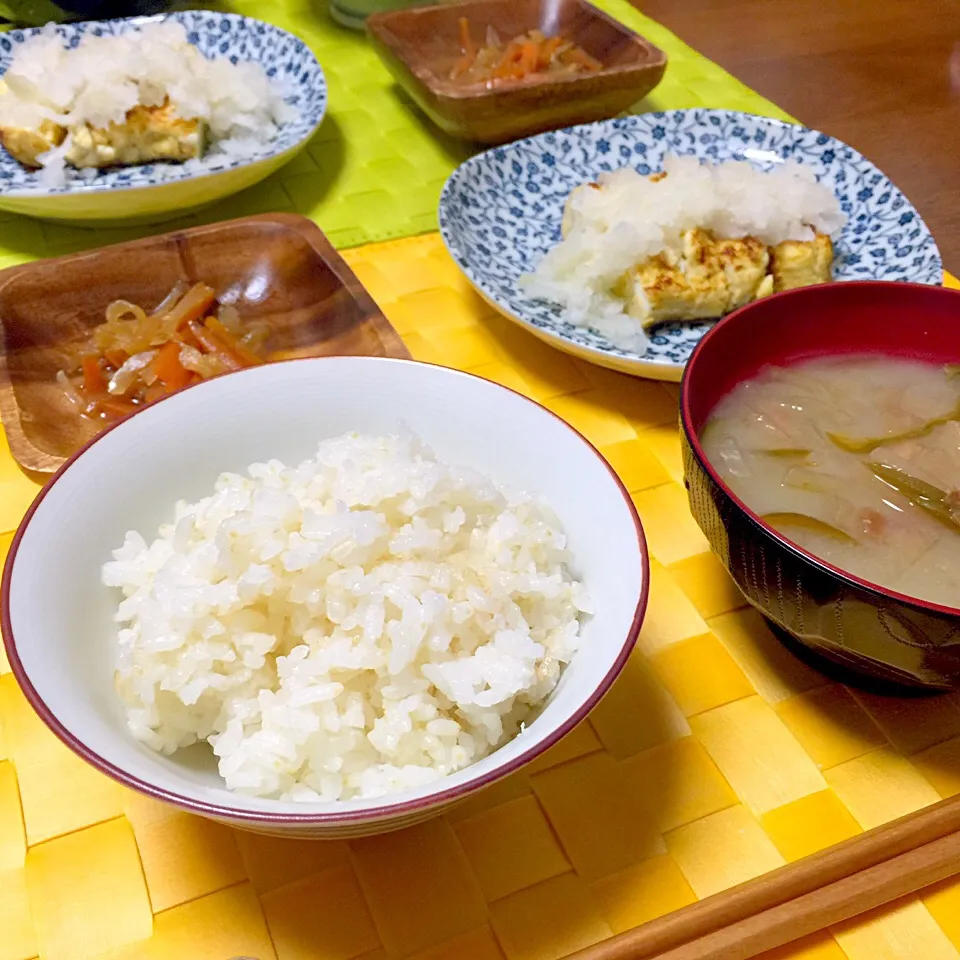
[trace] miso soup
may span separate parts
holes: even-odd
[[[842,357],[810,360],[783,368],[768,368],[738,386],[716,407],[699,435],[707,457],[729,488],[750,508],[783,535],[816,556],[856,576],[907,595],[957,608],[960,602],[960,368],[878,357]]]

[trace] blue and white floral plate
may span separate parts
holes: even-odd
[[[466,160],[448,179],[439,202],[440,230],[450,253],[481,295],[500,311],[552,345],[592,362],[639,376],[678,381],[692,349],[711,324],[707,322],[663,324],[650,332],[651,341],[644,354],[621,350],[596,333],[564,322],[558,305],[523,296],[516,281],[533,270],[543,255],[559,240],[563,207],[571,189],[603,172],[631,165],[644,175],[660,170],[665,153],[691,155],[714,162],[743,158],[766,170],[790,157],[812,167],[820,180],[834,190],[849,220],[835,246],[834,276],[837,280],[876,279],[942,284],[942,261],[932,235],[914,207],[880,170],[849,146],[815,130],[749,114],[707,109],[691,109],[626,117],[544,134],[495,149]]]
[[[183,23],[190,41],[208,58],[228,57],[235,61],[255,60],[284,88],[286,101],[297,109],[297,118],[283,125],[276,139],[243,159],[221,154],[202,159],[202,170],[189,165],[157,163],[102,171],[90,180],[72,170],[65,185],[52,188],[44,184],[37,173],[26,169],[0,148],[0,209],[48,219],[157,222],[220,199],[255,184],[293,158],[304,147],[321,122],[327,105],[327,87],[323,73],[314,55],[302,41],[284,30],[240,15],[191,10],[164,16],[88,22],[57,26],[58,33],[69,45],[76,45],[84,35],[118,35],[144,24],[170,18]],[[16,30],[0,35],[0,80],[10,65],[17,47],[39,30]]]

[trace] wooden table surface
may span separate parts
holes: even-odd
[[[916,205],[938,241],[947,270],[960,271],[960,3],[955,0],[632,0],[634,5],[675,32],[682,39],[803,122],[846,141],[876,163]]]

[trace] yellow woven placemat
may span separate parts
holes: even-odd
[[[471,290],[434,234],[350,251],[347,260],[399,330],[414,356],[483,374],[543,402],[600,446],[633,494],[648,535],[653,579],[650,606],[637,649],[614,688],[585,723],[538,762],[440,819],[385,837],[334,843],[283,841],[238,832],[149,801],[104,778],[61,746],[29,709],[5,661],[0,660],[0,960],[225,960],[236,955],[268,960],[448,960],[551,960],[960,791],[960,701],[955,697],[903,701],[868,696],[830,682],[786,653],[738,594],[688,513],[681,477],[674,386],[632,379],[578,362],[538,342],[491,311]],[[948,884],[864,920],[823,934],[776,956],[822,960],[934,960],[960,957],[960,884]],[[0,437],[0,531],[12,531],[38,488],[20,473]]]

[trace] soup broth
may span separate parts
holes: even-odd
[[[906,595],[952,607],[960,605],[960,368],[878,357],[819,358],[782,368],[768,368],[735,388],[715,409],[699,435],[705,454],[726,484],[747,506],[785,536],[814,555],[854,575]]]

